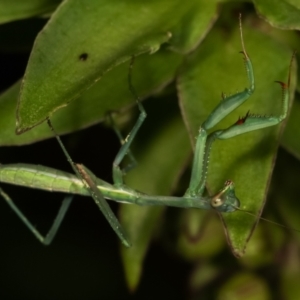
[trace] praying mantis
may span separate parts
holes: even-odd
[[[126,186],[123,179],[124,173],[120,165],[125,156],[129,153],[131,145],[146,117],[146,113],[131,83],[131,71],[134,62],[130,63],[129,78],[129,87],[136,100],[140,113],[139,117],[134,127],[125,139],[121,137],[122,145],[113,163],[113,185],[98,178],[84,166],[73,162],[60,138],[55,132],[50,120],[47,121],[66,157],[74,171],[74,175],[47,167],[21,164],[7,165],[0,165],[0,181],[7,183],[39,189],[91,196],[125,246],[130,246],[130,241],[105,199],[109,199],[117,202],[141,205],[162,205],[189,208],[211,209],[221,212],[229,213],[240,209],[240,203],[235,194],[234,182],[227,180],[221,190],[212,196],[203,196],[206,184],[210,153],[213,142],[217,139],[228,139],[252,131],[276,125],[283,121],[287,115],[289,99],[289,78],[287,83],[276,81],[281,85],[283,93],[283,102],[281,116],[255,116],[248,113],[231,126],[222,130],[218,130],[208,134],[208,130],[210,130],[251,96],[254,91],[254,78],[252,64],[244,45],[241,26],[240,24],[242,47],[242,54],[244,59],[249,86],[243,91],[227,97],[223,96],[223,100],[200,126],[196,142],[190,182],[187,190],[182,197],[166,196],[151,196],[136,191]],[[40,242],[46,245],[51,243],[71,203],[71,197],[67,196],[63,202],[51,229],[45,237],[40,234],[13,202],[5,192],[1,190],[1,195]]]

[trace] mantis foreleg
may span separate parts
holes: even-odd
[[[240,32],[242,47],[242,53],[244,57],[245,66],[249,85],[244,91],[236,93],[228,97],[222,96],[223,100],[216,107],[208,117],[203,123],[200,128],[196,143],[191,178],[188,190],[187,190],[185,195],[189,195],[193,196],[202,194],[204,189],[206,178],[208,164],[209,158],[210,146],[208,147],[206,142],[207,138],[207,130],[213,127],[218,123],[239,106],[245,102],[251,95],[254,91],[255,85],[253,69],[251,61],[245,49],[243,38],[241,20],[241,15],[240,17]]]
[[[118,220],[112,211],[107,202],[100,191],[97,189],[95,176],[86,168],[79,164],[74,163],[68,152],[62,142],[60,138],[56,133],[49,119],[47,121],[50,128],[53,132],[57,140],[67,159],[76,175],[80,178],[93,199],[113,229],[119,237],[122,242],[125,246],[130,247],[130,243]]]

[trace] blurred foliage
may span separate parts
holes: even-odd
[[[219,126],[225,128],[249,110],[253,113],[278,115],[280,111],[280,90],[273,80],[287,81],[289,63],[293,49],[299,50],[300,6],[297,1],[216,1],[194,0],[187,3],[180,1],[131,1],[82,0],[8,1],[0,0],[0,45],[2,73],[0,104],[1,148],[1,163],[23,163],[40,164],[71,171],[55,140],[45,140],[53,136],[43,121],[49,116],[59,134],[73,133],[62,138],[75,161],[86,164],[99,178],[111,181],[111,165],[120,145],[112,130],[95,124],[104,120],[107,113],[113,111],[119,127],[127,134],[137,118],[137,111],[127,83],[128,59],[133,55],[137,56],[133,72],[133,85],[143,100],[148,116],[134,143],[132,149],[138,161],[138,166],[126,176],[126,185],[150,194],[183,195],[190,176],[190,162],[198,128],[221,99],[221,93],[234,93],[248,85],[239,53],[241,49],[238,26],[238,14],[242,13],[245,45],[254,67],[256,90],[251,98]],[[155,207],[120,206],[119,215],[134,244],[131,249],[120,248],[116,237],[90,199],[78,197],[67,216],[60,232],[50,247],[41,246],[8,208],[4,201],[0,202],[1,278],[3,285],[0,294],[3,299],[154,299],[297,299],[300,294],[299,232],[262,221],[255,230],[257,219],[239,211],[224,217],[223,224],[214,212]],[[264,217],[291,228],[300,229],[299,213],[300,135],[299,82],[295,62],[292,69],[291,88],[291,112],[286,124],[248,134],[226,141],[217,141],[212,150],[207,187],[209,192],[216,192],[229,177],[236,183],[236,192],[241,201],[241,207],[259,216],[267,199]],[[40,230],[46,231],[63,196],[6,185],[5,189]],[[281,134],[281,147],[276,155]],[[112,203],[113,210],[119,208]]]

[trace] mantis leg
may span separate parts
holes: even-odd
[[[279,81],[274,81],[280,84],[282,91],[282,113],[278,116],[263,116],[253,115],[248,112],[244,117],[238,119],[238,121],[227,129],[214,133],[218,139],[226,139],[248,132],[276,125],[283,121],[286,117],[288,112],[289,105],[290,93],[289,89],[292,65],[296,54],[295,50],[290,61],[289,69],[288,82],[286,83]]]
[[[212,144],[215,139],[226,139],[248,132],[276,125],[285,119],[287,115],[289,103],[289,89],[292,63],[295,56],[295,51],[292,56],[289,69],[288,82],[287,84],[280,81],[276,81],[281,85],[283,91],[282,102],[282,113],[278,116],[265,117],[252,115],[248,112],[245,117],[241,118],[233,125],[227,129],[214,132],[207,137],[207,130],[211,128],[219,122],[232,111],[246,101],[254,91],[254,75],[251,61],[246,52],[244,44],[240,16],[240,26],[241,40],[247,75],[249,83],[249,87],[242,92],[237,93],[227,98],[223,96],[223,101],[218,105],[201,126],[199,132],[197,139],[190,183],[186,195],[202,195],[205,187],[210,151]]]
[[[206,147],[207,131],[213,127],[223,119],[234,110],[241,105],[251,96],[254,91],[255,87],[255,83],[253,69],[251,61],[245,49],[243,38],[241,20],[241,15],[240,17],[240,32],[242,48],[243,50],[241,52],[243,55],[249,86],[242,91],[234,94],[228,97],[223,94],[222,96],[223,100],[215,108],[205,121],[203,123],[200,128],[196,143],[191,178],[190,182],[189,187],[185,194],[187,196],[192,196],[199,195],[200,192],[199,187],[199,182],[202,182],[201,186],[202,186],[201,192],[203,192],[205,180],[206,180],[207,167],[209,156],[209,152],[210,146]]]
[[[123,143],[113,163],[113,179],[114,185],[118,187],[123,185],[123,173],[120,167],[120,164],[124,158],[129,152],[129,148],[137,133],[145,119],[147,115],[143,106],[133,87],[131,80],[131,75],[134,61],[134,57],[133,57],[130,64],[130,67],[128,75],[128,81],[130,90],[134,96],[136,100],[140,113],[138,119],[130,133],[128,134]]]
[[[228,97],[223,94],[222,95],[223,100],[216,107],[201,126],[203,129],[207,130],[213,127],[218,123],[230,113],[242,104],[251,96],[254,91],[255,87],[255,83],[253,69],[251,61],[245,49],[242,30],[241,19],[241,14],[240,17],[240,24],[239,22],[241,40],[242,48],[243,49],[241,52],[243,55],[245,66],[247,76],[249,85],[244,91],[236,93]]]
[[[81,165],[75,163],[70,156],[67,150],[63,144],[60,138],[55,131],[49,119],[47,121],[50,128],[53,132],[57,140],[67,159],[76,175],[80,178],[93,199],[98,207],[105,217],[113,229],[119,237],[121,241],[126,247],[130,247],[131,244],[118,220],[109,206],[107,202],[100,191],[98,190],[97,185],[97,180],[95,175],[91,173],[88,169]]]
[[[121,241],[126,247],[130,247],[132,245],[131,244],[118,220],[112,211],[106,200],[104,198],[102,194],[97,187],[96,182],[93,178],[95,178],[95,175],[89,170],[84,166],[80,164],[76,164],[76,167],[78,171],[83,179],[87,187],[90,191],[90,193],[94,200],[97,205],[100,209],[113,229],[119,237]]]
[[[49,245],[51,243],[55,236],[59,228],[68,209],[71,203],[73,197],[71,196],[67,196],[63,201],[56,217],[50,229],[46,235],[46,236],[41,235],[40,233],[19,209],[14,203],[10,197],[0,188],[0,194],[5,200],[11,208],[18,216],[22,221],[30,230],[34,235],[41,243],[45,245]]]
[[[135,158],[130,149],[127,150],[127,155],[130,161],[128,165],[124,168],[122,170],[122,174],[124,175],[132,169],[137,165],[137,162]],[[123,136],[121,132],[117,126],[116,126],[112,116],[113,115],[109,114],[109,120],[112,128],[115,132],[119,140],[121,145],[123,145],[125,142],[126,141]]]
[[[206,177],[208,166],[210,152],[212,144],[216,139],[227,139],[249,132],[277,125],[281,122],[286,118],[288,112],[289,102],[289,97],[290,95],[289,90],[291,69],[293,60],[295,56],[295,51],[292,56],[289,69],[288,82],[287,84],[282,81],[275,81],[280,84],[282,89],[282,113],[278,116],[265,116],[253,115],[248,112],[244,117],[238,119],[238,121],[228,128],[223,130],[219,130],[211,133],[207,138],[205,146],[203,151],[204,153],[203,166],[203,173],[200,182],[194,191],[195,191],[196,195],[202,195],[205,185]]]

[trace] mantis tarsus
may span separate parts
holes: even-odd
[[[49,118],[47,122],[75,173],[71,174],[44,166],[23,164],[0,165],[0,181],[7,183],[38,189],[91,196],[125,246],[130,246],[130,242],[114,214],[105,199],[113,200],[117,202],[141,205],[163,205],[187,208],[213,209],[219,212],[233,212],[239,209],[240,203],[235,194],[234,184],[231,180],[226,181],[223,188],[213,196],[203,196],[207,177],[209,157],[212,144],[217,139],[228,139],[244,133],[276,125],[285,119],[288,113],[290,74],[287,84],[277,80],[283,90],[282,107],[282,113],[278,116],[258,116],[248,113],[243,117],[238,119],[236,123],[226,129],[218,130],[208,134],[207,131],[212,128],[230,113],[247,100],[254,91],[254,76],[251,61],[245,49],[242,32],[241,21],[240,28],[242,48],[242,54],[244,59],[249,86],[242,91],[227,97],[223,96],[223,100],[216,107],[200,127],[197,137],[190,181],[187,191],[182,197],[168,196],[153,196],[144,194],[127,187],[123,181],[124,171],[120,168],[120,164],[126,155],[130,153],[130,147],[138,131],[146,117],[146,113],[131,83],[131,77],[133,62],[132,58],[128,77],[129,87],[136,100],[140,113],[139,117],[131,131],[124,140],[117,131],[122,141],[122,145],[113,163],[113,185],[98,178],[84,166],[73,162],[60,138],[55,132]],[[43,244],[47,245],[51,243],[62,221],[71,202],[72,198],[68,196],[64,199],[57,216],[49,232],[45,237],[40,234],[2,189],[0,189],[0,193],[14,211],[31,231]]]

